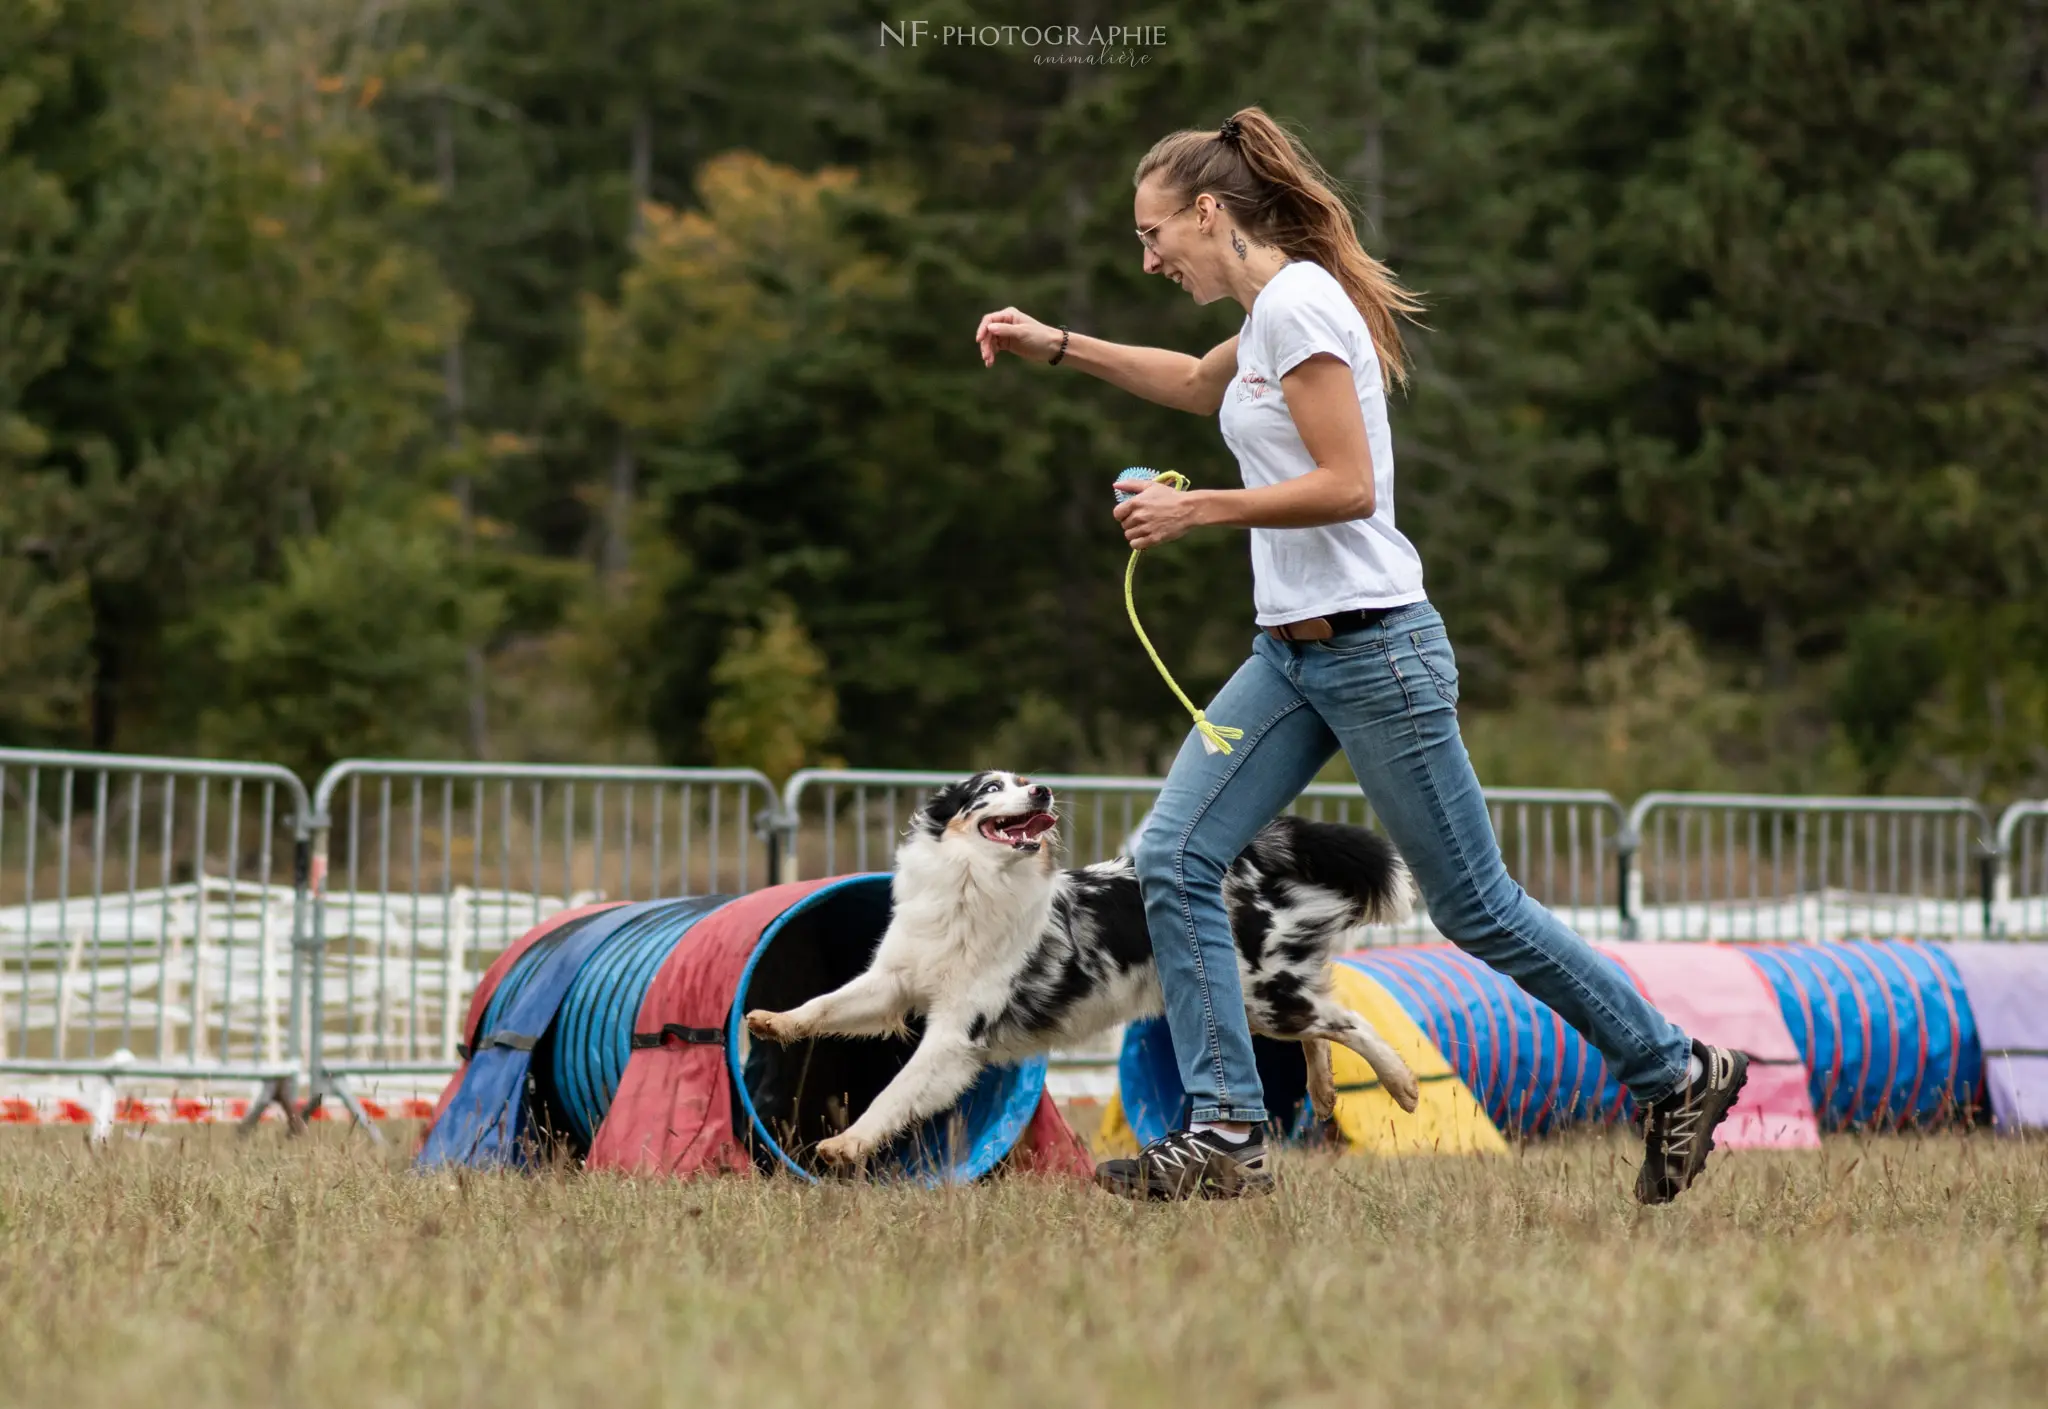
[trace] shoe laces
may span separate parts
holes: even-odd
[[[1213,1152],[1206,1143],[1195,1140],[1189,1132],[1173,1131],[1143,1150],[1143,1158],[1147,1163],[1178,1173],[1191,1162],[1203,1160]]]
[[[1689,1087],[1665,1101],[1649,1107],[1646,1116],[1649,1137],[1658,1142],[1659,1148],[1668,1158],[1674,1156],[1682,1161],[1689,1159],[1691,1147],[1700,1134],[1700,1120],[1705,1104],[1693,1099],[1694,1091]]]
[[[1149,1164],[1178,1174],[1192,1165],[1197,1166],[1219,1155],[1245,1162],[1253,1149],[1253,1142],[1248,1142],[1243,1147],[1232,1149],[1201,1139],[1191,1132],[1176,1129],[1145,1148],[1140,1157]]]

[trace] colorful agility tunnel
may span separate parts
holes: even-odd
[[[593,907],[539,925],[492,964],[471,1004],[465,1065],[451,1081],[417,1158],[420,1165],[529,1165],[563,1150],[592,1167],[678,1175],[781,1170],[816,1178],[813,1146],[863,1111],[915,1051],[915,1038],[820,1039],[788,1046],[751,1042],[737,1019],[751,1008],[785,1009],[843,983],[865,968],[889,920],[889,878],[875,874],[772,887],[741,897],[704,897]],[[971,1180],[1002,1166],[1051,1172],[1086,1173],[1087,1155],[1044,1093],[1045,1062],[989,1068],[955,1107],[905,1135],[878,1163],[878,1172],[932,1183]]]
[[[1819,1130],[1973,1123],[1989,1115],[2001,1129],[2048,1126],[2048,946],[1884,942],[1802,945],[1628,944],[1600,946],[1657,1005],[1697,1036],[1753,1053],[1752,1077],[1719,1140],[1725,1147],[1805,1147],[1817,1142]],[[1336,965],[1345,1002],[1370,1017],[1422,1078],[1423,1111],[1405,1117],[1376,1087],[1362,1061],[1340,1078],[1340,1123],[1353,1147],[1399,1150],[1404,1122],[1414,1128],[1408,1148],[1480,1148],[1488,1142],[1468,1124],[1452,1140],[1434,1138],[1444,1110],[1430,1105],[1466,1092],[1494,1132],[1533,1136],[1580,1124],[1617,1122],[1632,1116],[1632,1103],[1588,1042],[1509,979],[1449,945],[1383,948],[1346,955]],[[1185,1103],[1165,1026],[1157,1021],[1128,1028],[1121,1059],[1119,1102],[1104,1123],[1142,1143],[1184,1118]],[[1304,1136],[1301,1060],[1278,1043],[1262,1046],[1261,1073],[1278,1072],[1267,1101],[1288,1136]],[[1369,1095],[1382,1102],[1362,1139],[1345,1105]],[[1343,977],[1348,972],[1368,979],[1392,1010],[1377,1008]]]
[[[1895,942],[1804,945],[1616,944],[1597,946],[1623,966],[1647,997],[1697,1036],[1753,1053],[1752,1077],[1720,1142],[1730,1146],[1810,1146],[1819,1130],[1973,1119],[1983,1106],[1982,1067],[1969,999],[1941,945]],[[1633,1116],[1632,1103],[1589,1043],[1511,981],[1455,948],[1430,946],[1368,951],[1342,960],[1379,978],[1448,1058],[1503,1130],[1531,1136],[1572,1124],[1613,1122]],[[2048,973],[2048,949],[2032,958]]]

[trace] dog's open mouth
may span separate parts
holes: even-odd
[[[980,833],[989,840],[1018,849],[1034,852],[1039,849],[1039,836],[1057,826],[1056,814],[1041,810],[1009,817],[986,818],[979,825]]]

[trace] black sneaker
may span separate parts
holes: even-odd
[[[1175,1131],[1145,1147],[1136,1158],[1109,1160],[1096,1168],[1096,1183],[1114,1193],[1132,1199],[1173,1200],[1238,1197],[1271,1193],[1275,1182],[1266,1167],[1266,1147],[1263,1133],[1256,1130],[1243,1142],[1234,1142],[1213,1132]]]
[[[1637,1177],[1636,1198],[1643,1204],[1669,1203],[1696,1179],[1714,1146],[1713,1132],[1734,1105],[1746,1081],[1749,1058],[1742,1052],[1710,1047],[1694,1039],[1691,1051],[1701,1061],[1702,1073],[1668,1097],[1644,1109],[1645,1156]]]

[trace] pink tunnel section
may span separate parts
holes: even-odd
[[[1770,985],[1739,950],[1708,943],[1640,943],[1596,946],[1623,966],[1649,1001],[1693,1037],[1716,1046],[1739,1049],[1752,1057],[1743,1093],[1715,1136],[1718,1148],[1818,1148],[1821,1141],[1808,1087],[1808,1072]]]

